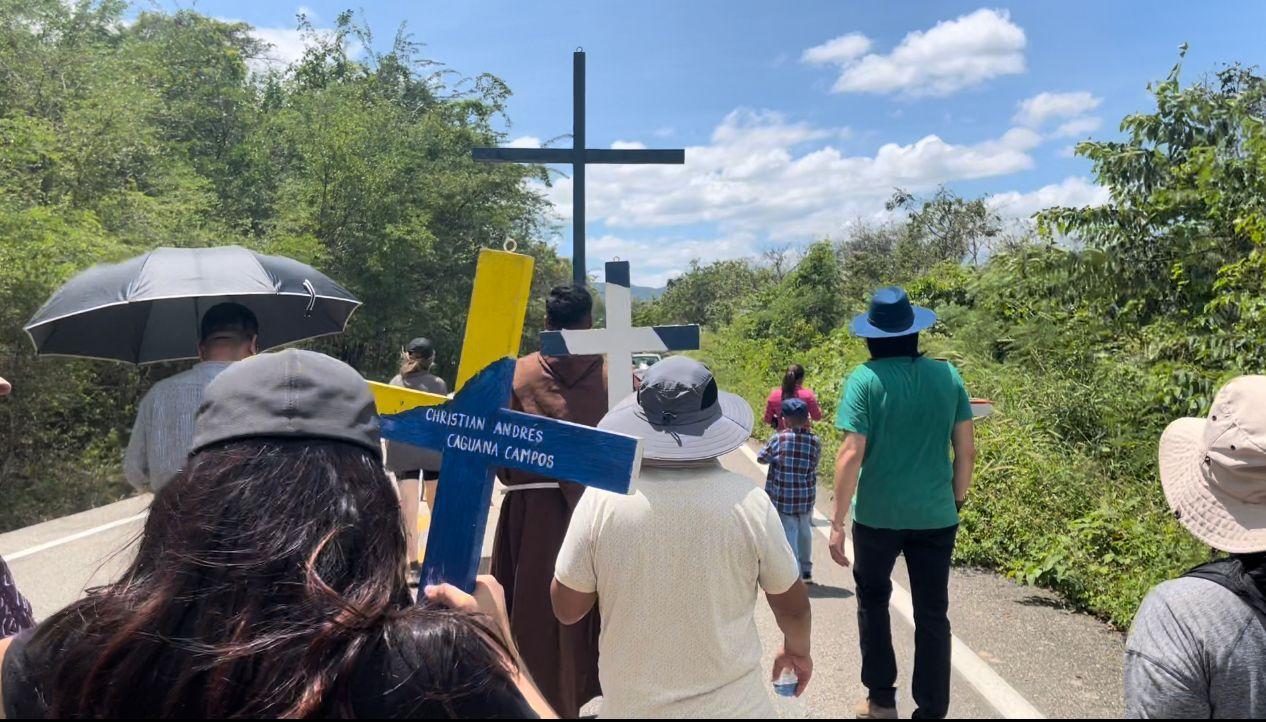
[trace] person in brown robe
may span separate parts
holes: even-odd
[[[516,470],[502,470],[499,476],[508,488],[500,512],[491,559],[491,572],[504,588],[512,632],[528,670],[547,700],[562,717],[575,718],[584,704],[601,694],[597,663],[600,624],[595,610],[575,625],[564,626],[555,619],[549,594],[555,562],[574,509],[584,491],[582,486]],[[607,411],[607,384],[602,355],[544,356],[538,352],[518,359],[513,384],[512,409],[595,427]],[[552,290],[546,305],[546,327],[551,330],[588,328],[592,326],[592,298],[582,286],[561,286]]]

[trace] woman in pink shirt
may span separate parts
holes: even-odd
[[[768,396],[764,418],[765,423],[779,430],[787,428],[781,417],[781,404],[784,399],[799,398],[806,402],[809,410],[810,418],[815,421],[819,420],[823,417],[816,396],[812,390],[803,387],[804,369],[801,365],[793,363],[788,367],[781,386],[773,388]]]

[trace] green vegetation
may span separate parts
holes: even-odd
[[[927,351],[958,363],[973,394],[995,399],[1001,411],[977,427],[981,452],[977,481],[964,515],[957,560],[1004,570],[1020,581],[1052,587],[1078,606],[1125,628],[1148,587],[1209,557],[1210,551],[1191,538],[1169,514],[1156,476],[1156,443],[1167,422],[1181,415],[1204,415],[1219,384],[1238,374],[1263,372],[1266,355],[1266,80],[1254,70],[1232,66],[1201,82],[1182,85],[1179,67],[1151,89],[1157,108],[1123,119],[1121,141],[1081,143],[1076,152],[1092,161],[1096,180],[1111,191],[1112,202],[1097,208],[1048,208],[1030,225],[1009,229],[982,200],[962,200],[943,190],[925,199],[899,191],[888,206],[906,213],[900,222],[856,230],[845,241],[817,243],[788,274],[756,261],[692,267],[656,304],[638,309],[646,319],[709,324],[703,353],[725,387],[742,394],[758,408],[789,362],[803,363],[828,415],[836,408],[841,380],[865,355],[864,346],[843,327],[877,285],[903,283],[915,301],[936,309],[942,320],[924,337]],[[818,427],[832,456],[838,435],[825,424]]]
[[[154,381],[180,366],[136,369],[96,362],[35,358],[21,327],[61,281],[96,262],[114,261],[161,246],[241,245],[308,261],[342,283],[365,302],[344,335],[315,344],[377,379],[391,375],[402,342],[423,332],[438,342],[442,374],[454,371],[477,251],[513,239],[537,260],[537,295],[571,274],[544,241],[545,202],[521,182],[540,171],[513,164],[474,164],[469,148],[501,141],[492,124],[502,114],[509,90],[493,76],[462,77],[420,56],[418,46],[400,33],[388,52],[354,59],[348,47],[371,47],[369,31],[345,13],[331,34],[312,33],[308,54],[289,68],[261,66],[265,50],[244,24],[223,22],[190,11],[141,13],[131,24],[122,22],[125,5],[120,1],[0,0],[0,374],[15,383],[14,395],[0,403],[0,477],[4,484],[0,531],[122,497],[120,459],[139,395]],[[524,341],[532,343],[539,328],[528,326]]]
[[[60,282],[93,263],[118,260],[160,245],[238,244],[311,262],[366,301],[346,334],[316,344],[376,378],[390,375],[401,341],[424,331],[439,343],[441,372],[453,372],[476,252],[512,238],[537,259],[537,294],[570,274],[546,243],[546,202],[522,181],[543,176],[535,168],[471,163],[469,148],[494,142],[509,90],[493,76],[462,77],[420,56],[418,46],[400,33],[387,53],[352,56],[349,47],[372,47],[368,30],[344,14],[331,35],[312,32],[308,54],[289,67],[268,67],[248,27],[190,12],[144,12],[126,24],[120,1],[0,0],[0,373],[15,383],[14,397],[0,403],[0,477],[4,484],[0,530],[120,498],[119,459],[140,393],[177,366],[143,369],[76,360],[35,359],[21,326]],[[1217,385],[1236,374],[1260,372],[1266,360],[1266,78],[1234,65],[1201,82],[1182,84],[1178,69],[1151,88],[1157,107],[1122,121],[1123,140],[1078,145],[1113,198],[1105,207],[1045,210],[1031,226],[1008,227],[983,199],[963,199],[943,189],[924,198],[899,191],[889,205],[903,220],[851,230],[846,240],[815,243],[793,265],[784,251],[749,262],[696,263],[657,300],[637,307],[640,323],[699,322],[708,327],[703,355],[726,385],[758,405],[790,361],[803,362],[828,414],[834,411],[841,380],[865,353],[843,326],[876,286],[895,282],[942,315],[925,346],[959,364],[974,394],[995,398],[1001,412],[980,426],[981,466],[958,551],[960,561],[999,568],[1026,582],[1046,585],[1118,625],[1127,625],[1147,587],[1209,556],[1169,516],[1155,475],[1155,440],[1172,417],[1204,413]],[[839,441],[823,427],[829,451]]]

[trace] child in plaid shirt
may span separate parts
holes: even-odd
[[[797,559],[804,583],[812,583],[812,522],[817,482],[817,469],[820,453],[819,439],[809,429],[809,410],[805,401],[799,398],[788,398],[783,401],[781,409],[787,428],[774,434],[759,454],[758,459],[769,466],[765,488],[780,516],[787,539]]]

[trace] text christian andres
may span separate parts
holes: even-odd
[[[554,468],[554,455],[493,439],[476,437],[454,432],[446,437],[445,446],[470,453],[476,453],[546,468]],[[428,408],[425,412],[426,421],[449,427],[479,431],[486,430],[487,418],[459,412],[451,412],[440,409]],[[511,441],[521,441],[540,445],[544,440],[544,431],[519,424],[496,421],[492,433]]]

